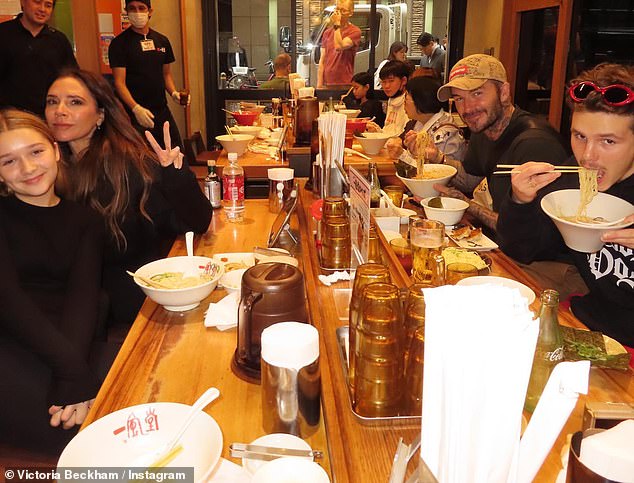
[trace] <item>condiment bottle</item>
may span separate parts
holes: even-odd
[[[379,178],[377,164],[374,162],[370,162],[368,166],[369,168],[368,175],[368,179],[370,183],[371,198],[370,205],[371,208],[376,208],[380,207],[381,192],[381,188]]]
[[[216,209],[221,207],[222,203],[221,183],[219,178],[215,171],[216,164],[215,160],[207,160],[208,174],[205,180],[205,193],[210,202],[212,208]]]
[[[541,306],[539,314],[540,326],[524,408],[529,412],[533,412],[548,380],[555,366],[563,360],[563,340],[560,331],[557,315],[559,304],[559,295],[557,291],[550,289],[546,289],[541,294]]]

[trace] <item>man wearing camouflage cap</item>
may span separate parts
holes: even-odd
[[[452,98],[457,111],[471,132],[470,142],[463,162],[448,159],[432,146],[425,154],[430,162],[450,164],[459,170],[451,184],[455,189],[443,187],[442,192],[449,196],[461,198],[470,202],[470,212],[477,217],[489,228],[494,231],[497,223],[497,212],[501,201],[510,188],[510,176],[492,176],[497,164],[521,164],[527,161],[548,161],[554,164],[563,164],[568,157],[558,134],[547,122],[513,105],[505,69],[500,61],[489,55],[475,54],[461,59],[451,70],[448,82],[438,89],[438,100],[445,101]],[[486,177],[492,200],[493,211],[478,205],[463,194],[471,192]],[[405,141],[411,152],[413,138],[406,137]]]

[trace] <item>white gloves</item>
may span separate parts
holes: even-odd
[[[154,120],[153,122],[154,117],[153,113],[149,110],[143,107],[139,104],[136,104],[132,110],[138,123],[142,126],[150,129],[154,127]]]
[[[184,94],[176,90],[171,93],[172,98],[179,104],[189,106],[191,102],[191,97],[190,93]],[[184,97],[186,94],[187,98],[186,102],[181,102],[181,97]]]

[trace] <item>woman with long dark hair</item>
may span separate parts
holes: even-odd
[[[62,73],[49,88],[46,104],[46,119],[66,158],[60,169],[59,189],[62,196],[89,205],[104,217],[107,235],[105,252],[103,285],[110,298],[110,322],[128,324],[133,321],[144,299],[144,295],[125,272],[134,271],[142,265],[166,254],[162,248],[176,234],[191,230],[200,233],[207,231],[212,211],[193,174],[183,162],[179,148],[171,149],[168,125],[164,126],[166,149],[162,150],[154,143],[156,154],[152,152],[132,125],[125,111],[110,86],[103,77],[83,70],[70,70]]]

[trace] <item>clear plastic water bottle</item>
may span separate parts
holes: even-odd
[[[223,200],[223,206],[229,222],[241,222],[243,219],[245,206],[244,203],[245,194],[244,189],[244,171],[242,167],[238,165],[237,158],[237,153],[228,153],[228,158],[229,164],[223,169],[222,178]]]

